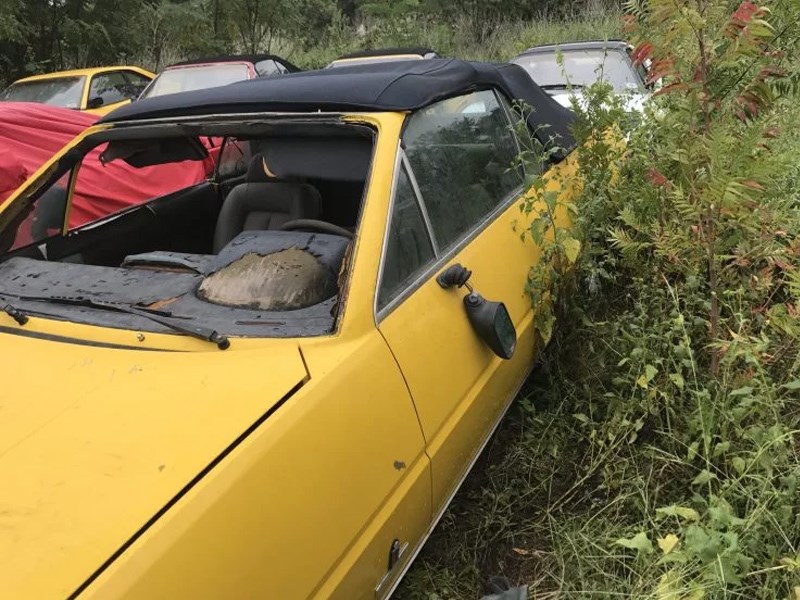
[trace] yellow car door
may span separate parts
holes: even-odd
[[[387,235],[376,303],[377,324],[400,366],[418,412],[432,466],[434,515],[443,509],[526,376],[533,363],[532,310],[524,289],[527,273],[537,256],[532,244],[523,242],[513,225],[520,215],[517,201],[522,190],[522,174],[511,165],[519,151],[511,128],[510,111],[503,97],[488,89],[441,102],[411,115],[406,124],[396,177],[391,219]],[[459,263],[472,272],[469,283],[488,300],[505,303],[518,336],[517,349],[510,361],[497,357],[472,329],[463,304],[466,288],[443,288],[436,279],[448,266]]]

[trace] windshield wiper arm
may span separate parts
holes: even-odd
[[[561,83],[559,84],[549,84],[539,85],[540,89],[547,91],[548,90],[571,89],[581,89],[585,87],[585,86],[579,84]]]
[[[0,310],[12,318],[21,326],[25,325],[29,319],[27,313],[9,303],[4,296],[0,296]]]
[[[18,300],[27,301],[46,302],[56,304],[75,306],[82,306],[134,315],[148,319],[180,333],[213,343],[221,350],[227,350],[230,346],[230,342],[227,337],[210,328],[179,322],[168,312],[136,307],[131,305],[100,301],[89,298],[57,296],[52,297],[42,296],[18,296]]]
[[[43,299],[46,301],[63,304],[75,305],[108,310],[139,316],[148,319],[180,333],[216,344],[221,351],[230,348],[230,342],[227,337],[210,328],[178,322],[169,312],[140,308],[125,304],[121,304],[99,301],[86,298],[55,297]]]

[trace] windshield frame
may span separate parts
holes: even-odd
[[[99,144],[115,140],[157,136],[185,137],[190,134],[198,138],[206,134],[225,135],[235,131],[240,135],[252,135],[254,126],[263,127],[265,136],[279,125],[297,126],[299,131],[312,125],[326,127],[335,126],[352,131],[355,127],[371,138],[371,151],[361,204],[355,226],[355,235],[360,236],[369,204],[369,196],[373,195],[375,170],[384,171],[382,153],[386,144],[382,128],[389,115],[401,123],[403,115],[391,113],[251,113],[228,115],[207,115],[99,125],[90,128],[71,144],[63,149],[25,185],[0,206],[0,221],[7,222],[8,216],[23,210],[8,204],[27,205],[71,169]],[[352,302],[349,289],[356,269],[356,252],[347,252],[345,256],[346,264],[339,294],[319,304],[283,313],[286,318],[278,330],[263,330],[275,317],[275,313],[268,311],[263,313],[267,320],[262,323],[247,319],[232,321],[230,326],[220,327],[221,313],[201,323],[218,331],[220,335],[253,340],[300,338],[316,339],[339,334],[347,314],[362,313],[346,309]],[[46,311],[32,311],[40,318],[83,326],[92,326],[112,330],[136,330],[162,334],[170,333],[165,327],[141,316],[123,314],[118,311],[101,311],[73,306],[52,304]],[[148,203],[88,224],[82,230],[89,232],[134,211],[147,209]],[[0,265],[14,257],[33,258],[33,254],[15,251],[0,256]],[[49,264],[62,263],[68,267],[71,262],[54,256]],[[21,310],[31,313],[31,303],[20,300]],[[7,290],[1,293],[11,297],[19,295]],[[195,313],[186,313],[195,316],[178,318],[199,318]],[[68,236],[79,231],[70,229]],[[204,311],[207,317],[214,311]],[[39,251],[46,244],[38,244]]]

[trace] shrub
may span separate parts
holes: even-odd
[[[579,338],[573,330],[563,333],[558,370],[571,387],[584,385],[572,412],[589,447],[586,468],[596,476],[595,488],[613,508],[597,522],[596,539],[585,539],[585,530],[568,532],[566,538],[590,555],[591,588],[667,598],[721,597],[729,593],[748,598],[790,597],[797,582],[800,521],[797,482],[800,470],[797,453],[800,325],[797,320],[800,235],[796,191],[787,189],[787,154],[775,152],[782,144],[775,141],[789,118],[789,105],[776,94],[776,84],[785,74],[780,36],[786,24],[772,24],[769,9],[745,1],[732,8],[728,2],[652,0],[628,3],[627,31],[636,45],[634,58],[651,61],[650,81],[664,80],[643,126],[632,134],[622,163],[612,147],[596,144],[606,102],[596,90],[581,115],[584,138],[594,142],[580,166],[586,183],[577,226],[585,250],[577,265],[571,322],[582,322]],[[618,166],[618,178],[608,176]]]
[[[629,133],[623,148],[607,132],[620,120],[620,107],[602,83],[592,87],[579,107],[579,136],[588,143],[577,156],[580,176],[582,195],[574,207],[564,207],[538,183],[541,202],[526,205],[533,213],[532,243],[541,242],[550,262],[532,270],[529,285],[543,338],[548,336],[548,297],[560,290],[559,323],[530,391],[499,435],[510,441],[455,504],[437,539],[410,580],[405,597],[419,598],[423,580],[442,598],[477,596],[481,578],[500,573],[533,585],[536,598],[642,597],[668,600],[708,598],[800,599],[800,512],[798,442],[800,438],[800,209],[798,143],[791,132],[800,117],[796,103],[797,79],[791,51],[797,49],[799,8],[788,1],[767,6],[706,0],[628,2],[626,24],[638,60],[652,61],[651,77],[660,87],[640,127]],[[547,229],[547,213],[560,209],[574,212],[574,229],[562,232]]]

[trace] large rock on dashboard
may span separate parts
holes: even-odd
[[[261,231],[241,233],[222,250],[199,286],[198,295],[205,301],[223,305],[273,311],[285,311],[301,309],[320,303],[338,294],[338,276],[349,240],[341,236],[296,232]]]

